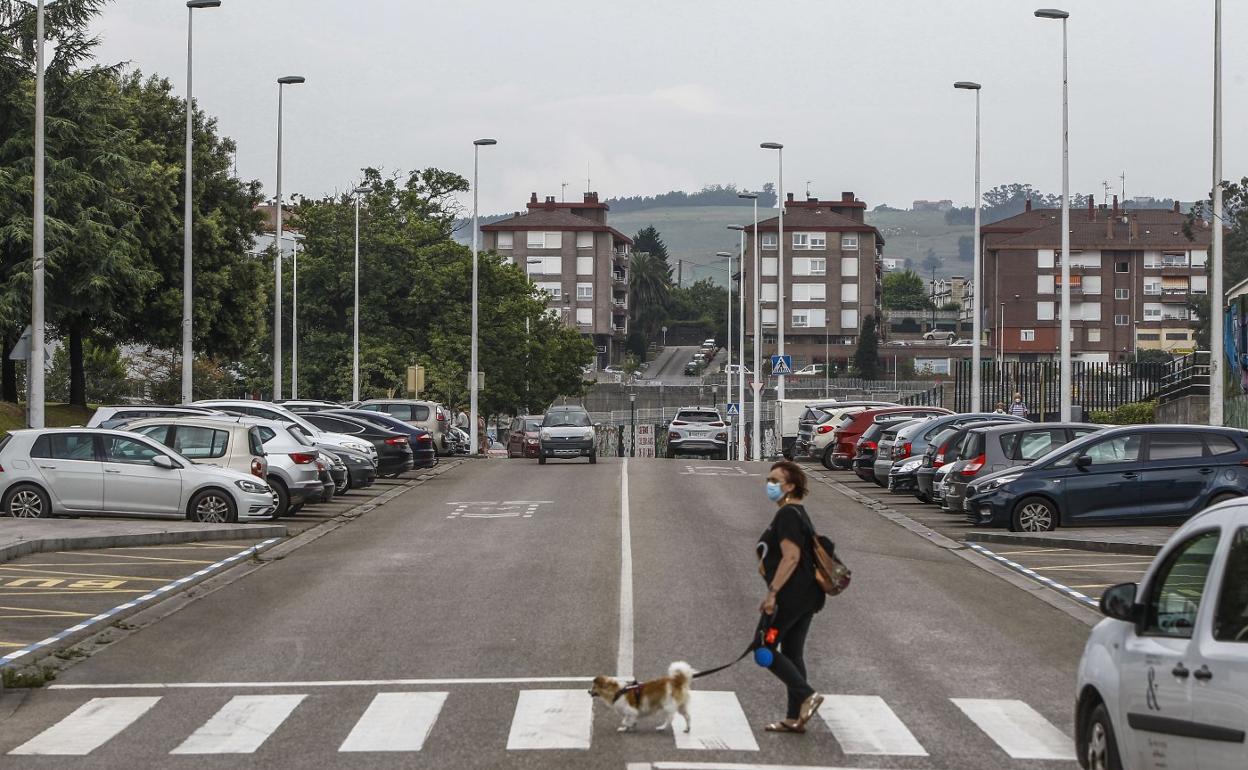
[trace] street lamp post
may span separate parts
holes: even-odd
[[[36,63],[33,189],[34,204],[32,215],[32,285],[31,338],[27,370],[28,386],[28,426],[35,428],[44,428],[45,399],[44,339],[45,185],[45,129],[44,83],[45,17],[44,0],[37,0],[35,53]]]
[[[193,117],[192,62],[193,14],[195,9],[220,7],[222,0],[188,0],[187,70],[186,120],[184,179],[184,223],[183,308],[182,351],[182,384],[181,391],[182,403],[189,404],[193,399],[193,314],[192,299],[193,283],[192,260],[192,234],[193,212],[192,208],[193,146]]]
[[[980,84],[968,81],[960,81],[953,84],[956,89],[972,90],[975,96],[974,222],[973,291],[972,325],[973,339],[972,351],[971,396],[971,413],[982,412],[982,374],[981,370],[982,340],[982,302],[983,284],[981,278],[982,263],[980,241],[981,194],[980,189]]]
[[[496,145],[497,140],[484,138],[474,140],[473,215],[472,267],[471,353],[470,370],[470,444],[477,452],[478,440],[477,426],[478,416],[478,351],[479,347],[478,330],[479,299],[478,292],[478,244],[479,238],[478,215],[478,164],[480,147]]]
[[[727,362],[725,367],[726,377],[726,402],[732,402],[732,379],[730,374],[732,359],[732,261],[733,255],[729,252],[717,252],[716,256],[727,260],[727,295],[728,299],[727,316],[727,333],[726,356]]]
[[[1071,421],[1072,403],[1071,325],[1070,310],[1070,261],[1069,162],[1068,77],[1068,57],[1067,26],[1068,12],[1056,9],[1040,9],[1035,12],[1035,17],[1060,20],[1062,24],[1062,147],[1061,270],[1062,289],[1061,294],[1060,349],[1060,382],[1059,386],[1060,420],[1065,423]]]
[[[750,458],[754,460],[760,459],[761,453],[761,380],[761,342],[760,279],[760,240],[758,230],[758,195],[753,193],[740,193],[737,197],[753,201],[752,285],[753,293],[753,361],[752,387],[753,391],[752,416],[752,434]],[[744,435],[738,444],[744,458]],[[743,388],[743,372],[741,383]]]
[[[303,236],[293,233],[289,238],[292,243],[292,310],[291,381],[290,396],[293,400],[298,398],[298,341],[297,322],[298,306],[297,283],[297,258],[299,242]]]
[[[1211,277],[1210,334],[1211,349],[1209,375],[1210,390],[1209,403],[1209,425],[1221,426],[1224,422],[1224,381],[1221,373],[1225,355],[1223,333],[1224,317],[1223,256],[1222,127],[1221,0],[1214,0],[1214,66],[1213,147],[1212,236],[1210,260]]]
[[[636,429],[636,408],[635,410],[636,394],[630,391],[629,396],[631,420],[631,438],[630,457],[636,457],[636,440],[637,436]]]
[[[360,196],[371,192],[373,188],[366,186],[359,186],[353,190],[355,219],[354,224],[354,258],[353,281],[353,344],[352,367],[352,400],[358,402],[360,399],[359,335],[359,307],[360,303],[359,288],[360,207]]]
[[[744,319],[745,294],[744,290],[745,270],[745,234],[747,227],[740,225],[730,225],[727,229],[739,231],[738,273],[738,321],[737,402],[738,413],[734,422],[737,428],[737,460],[744,459],[744,406],[745,398],[744,375],[745,345]],[[729,389],[731,394],[731,377],[729,377]],[[733,401],[730,394],[729,402]],[[731,283],[728,290],[731,291]]]
[[[279,93],[277,131],[276,215],[276,228],[275,243],[276,247],[275,270],[274,323],[274,350],[273,401],[281,400],[282,382],[282,248],[282,126],[284,85],[302,84],[306,79],[301,76],[286,76],[278,79]]]
[[[783,145],[775,142],[765,142],[760,144],[760,148],[776,150],[778,159],[778,182],[777,197],[779,208],[777,249],[777,354],[783,356],[785,352],[785,328],[786,324],[785,309],[784,221],[785,207],[785,195],[783,181]],[[785,375],[779,375],[777,379],[777,400],[785,400]]]

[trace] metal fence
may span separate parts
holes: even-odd
[[[653,427],[655,439],[655,458],[664,458],[668,457],[667,432],[670,421],[648,423],[639,417],[635,424],[626,417],[622,420],[613,412],[614,418],[600,421],[601,415],[595,416],[596,430],[596,443],[598,454],[603,457],[636,456],[634,444],[635,426],[648,424]],[[780,440],[776,434],[774,418],[760,420],[761,454],[763,458],[774,458],[780,455]],[[739,427],[745,431],[747,452],[746,460],[753,459],[749,455],[752,438],[752,425],[747,423]],[[736,460],[736,426],[730,432],[730,457]]]
[[[1072,365],[1072,404],[1081,407],[1086,417],[1093,411],[1109,411],[1123,405],[1152,399],[1162,386],[1172,366],[1165,363],[1098,363],[1074,361]],[[1021,394],[1031,413],[1037,417],[1056,417],[1060,411],[1060,368],[1057,362],[999,362],[985,361],[981,369],[981,406],[988,411],[997,403],[1009,403],[1015,391]],[[943,405],[959,412],[970,411],[972,363],[965,360],[953,369],[953,403]]]

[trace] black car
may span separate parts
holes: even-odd
[[[418,469],[433,468],[437,463],[435,444],[429,431],[406,422],[386,413],[355,409],[337,409],[323,413],[331,415],[339,415],[361,420],[381,428],[407,435],[413,454],[413,468]]]
[[[352,489],[363,489],[373,484],[377,478],[376,467],[370,457],[362,452],[338,446],[326,446],[322,448],[326,453],[336,456],[345,466],[347,473],[344,485],[339,485],[337,492],[341,494]]]
[[[890,468],[886,483],[889,492],[895,494],[914,494],[917,490],[917,472],[921,463],[921,458],[911,458],[895,462]]]
[[[967,487],[966,518],[973,525],[1009,527],[1013,531],[1039,532],[1083,524],[1164,524],[1181,522],[1209,505],[1248,494],[1248,432],[1231,428],[1184,425],[1142,425],[1107,429],[1070,442],[1026,466],[1005,469],[976,480]]]
[[[864,481],[875,481],[874,472],[874,463],[878,449],[878,442],[881,437],[888,429],[897,427],[913,420],[908,415],[892,420],[871,423],[855,443],[855,455],[851,466],[854,473]]]
[[[321,411],[323,412],[305,412],[300,416],[321,430],[353,436],[369,441],[376,447],[378,455],[377,474],[384,477],[395,476],[412,469],[414,462],[408,435],[386,429],[353,417]]]
[[[952,460],[956,452],[956,444],[953,439],[961,433],[961,426],[947,428],[935,436],[929,444],[922,457],[922,462],[916,474],[916,497],[922,502],[930,502],[934,499],[933,495],[934,479],[939,468]]]

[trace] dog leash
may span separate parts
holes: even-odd
[[[761,645],[765,645],[766,629],[770,628],[775,619],[778,610],[767,617],[767,623],[759,628],[758,633],[759,638],[753,640],[747,648],[736,658],[730,662],[713,668],[698,671],[693,674],[691,678],[696,679],[711,675],[727,669],[735,665],[748,656]]]

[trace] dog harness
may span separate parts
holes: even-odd
[[[613,704],[618,701],[621,697],[625,697],[629,693],[640,693],[642,688],[642,684],[634,680],[633,682],[621,689],[616,693],[612,700]]]

